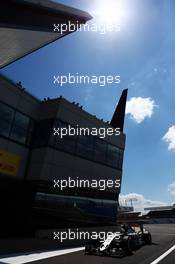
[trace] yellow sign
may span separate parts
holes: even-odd
[[[9,175],[16,176],[17,174],[17,172],[19,167],[20,157],[18,155],[14,154],[4,151],[0,151],[0,173],[6,174]]]

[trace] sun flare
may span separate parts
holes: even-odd
[[[122,1],[118,0],[103,0],[105,1],[100,1],[100,3],[96,9],[95,14],[95,18],[101,21],[101,22],[103,21],[104,23],[113,22],[121,22],[121,20],[125,13],[124,6],[122,5]]]

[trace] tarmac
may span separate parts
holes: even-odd
[[[121,258],[102,257],[96,256],[92,256],[84,255],[84,251],[82,247],[73,249],[61,249],[56,251],[46,252],[46,250],[41,251],[34,254],[28,252],[26,254],[28,258],[22,262],[22,259],[20,260],[24,254],[17,254],[19,258],[15,260],[15,256],[11,258],[4,257],[0,259],[0,263],[7,264],[12,264],[29,263],[32,261],[33,264],[70,264],[74,263],[79,264],[114,264],[158,264],[156,263],[164,264],[175,264],[175,224],[158,224],[156,225],[147,225],[146,228],[151,232],[153,239],[152,245],[147,245],[142,247],[134,252],[132,256],[128,256]]]

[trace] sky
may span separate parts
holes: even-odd
[[[102,24],[120,24],[120,32],[106,32],[106,35],[99,32],[75,32],[24,58],[6,67],[0,71],[16,81],[21,81],[24,87],[33,94],[42,99],[46,97],[54,98],[61,95],[71,101],[79,102],[88,112],[106,120],[110,120],[112,116],[121,93],[124,88],[129,89],[125,123],[126,143],[123,171],[121,202],[129,205],[131,199],[138,210],[148,206],[172,204],[175,200],[175,95],[175,54],[174,50],[175,44],[175,21],[174,16],[175,0],[123,0],[120,4],[120,0],[59,0],[57,2],[81,9],[90,13],[95,18],[89,23]],[[55,85],[53,81],[53,75],[64,75],[69,73],[73,74],[106,75],[120,76],[120,83],[103,86],[95,85]]]

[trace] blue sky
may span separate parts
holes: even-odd
[[[0,71],[16,81],[21,80],[24,87],[40,98],[49,97],[55,97],[62,95],[69,100],[80,102],[88,112],[106,120],[110,120],[121,92],[123,88],[128,87],[129,91],[128,101],[133,98],[150,98],[154,103],[150,118],[146,117],[139,123],[134,119],[132,110],[126,117],[125,126],[125,132],[127,136],[123,174],[122,193],[126,195],[134,193],[143,195],[144,204],[160,204],[153,201],[168,203],[174,202],[175,180],[175,148],[168,149],[168,142],[162,139],[170,127],[175,125],[175,104],[174,100],[175,92],[175,54],[174,50],[175,44],[175,21],[174,17],[175,1],[171,0],[132,0],[122,0],[122,15],[120,19],[121,31],[114,34],[110,33],[103,35],[92,32],[76,32],[12,64]],[[70,73],[97,75],[121,75],[121,83],[104,87],[94,86],[67,86],[61,87],[53,85],[53,75]],[[108,0],[59,0],[58,2],[82,9],[94,15],[101,8],[102,3],[109,4]],[[175,141],[174,133],[170,138]],[[138,105],[143,111],[142,105]]]

